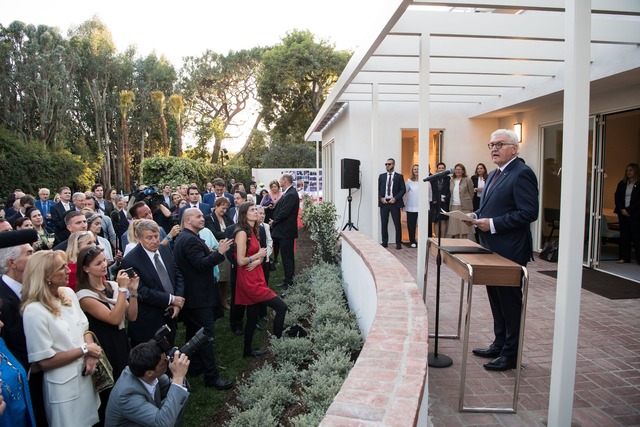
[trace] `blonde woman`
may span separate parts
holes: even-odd
[[[82,231],[78,232],[75,232],[70,235],[66,251],[68,263],[68,267],[71,272],[68,285],[75,293],[76,290],[76,264],[79,251],[84,248],[90,246],[96,246],[97,244],[96,236],[90,231]]]
[[[63,427],[80,425],[89,426],[96,424],[99,420],[98,414],[99,398],[95,390],[91,376],[95,373],[98,359],[102,352],[101,347],[94,343],[91,335],[87,333],[89,324],[87,318],[81,309],[76,294],[67,286],[70,271],[67,265],[66,253],[62,251],[43,250],[32,255],[27,263],[23,277],[22,300],[23,321],[29,361],[44,371],[44,396],[45,412],[50,427]]]
[[[127,238],[128,242],[124,250],[123,257],[127,255],[129,251],[135,247],[139,242],[136,236],[136,230],[138,226],[142,220],[140,219],[134,219],[129,225],[127,232]]]

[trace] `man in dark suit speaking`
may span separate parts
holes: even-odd
[[[298,236],[298,225],[297,221],[300,202],[299,196],[293,184],[293,177],[290,173],[285,173],[280,176],[279,182],[283,192],[283,195],[276,205],[274,213],[269,225],[272,229],[272,238],[279,243],[284,273],[283,287],[287,287],[293,284],[295,266],[294,261],[294,250],[295,240]]]
[[[489,173],[478,211],[468,215],[474,218],[471,223],[477,227],[480,242],[483,246],[504,257],[524,266],[532,259],[533,252],[530,225],[537,219],[539,206],[537,179],[533,171],[518,158],[518,138],[512,130],[499,129],[492,134],[489,145],[492,159],[498,168]],[[474,355],[494,359],[483,366],[488,370],[501,371],[515,368],[518,348],[522,302],[522,287],[487,286],[488,297],[494,321],[495,340],[487,349],[473,349]]]
[[[160,233],[159,226],[154,221],[146,219],[140,222],[136,230],[136,236],[140,243],[125,256],[122,262],[122,268],[132,267],[140,278],[138,290],[138,315],[136,321],[129,322],[128,331],[132,347],[152,339],[159,328],[166,324],[170,327],[171,331],[167,337],[168,341],[173,345],[175,340],[177,326],[176,319],[180,310],[184,305],[184,282],[181,272],[176,268],[171,251],[168,245],[161,245],[159,237]]]
[[[395,165],[395,160],[390,158],[385,162],[386,172],[379,175],[378,184],[378,201],[380,209],[382,236],[382,246],[386,248],[388,245],[388,229],[389,215],[390,213],[395,227],[396,249],[401,249],[402,238],[401,221],[401,208],[404,207],[403,197],[406,191],[404,179],[402,175],[394,171]]]

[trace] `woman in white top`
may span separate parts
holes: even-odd
[[[70,271],[67,265],[66,253],[62,251],[43,250],[32,255],[28,262],[24,273],[22,294],[23,308],[23,321],[29,361],[35,364],[44,371],[44,404],[49,427],[92,426],[99,421],[98,412],[99,398],[95,390],[91,376],[95,373],[98,359],[103,351],[88,333],[88,320],[81,309],[75,293],[67,285]]]
[[[406,214],[408,234],[409,235],[410,247],[415,248],[417,247],[416,236],[416,228],[419,208],[418,204],[419,200],[419,165],[415,163],[412,167],[412,172],[410,178],[406,181],[405,205],[404,209]]]
[[[456,164],[454,170],[454,175],[450,182],[451,202],[450,211],[458,210],[464,213],[469,213],[473,211],[473,205],[474,187],[471,179],[467,177],[466,168],[461,164]],[[454,218],[450,218],[448,232],[451,236],[466,239],[468,234],[472,232],[472,227],[467,225],[461,221]]]

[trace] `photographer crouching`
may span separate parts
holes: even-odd
[[[186,386],[186,376],[190,362],[187,354],[175,350],[172,357],[166,354],[154,339],[134,347],[131,351],[129,357],[129,365],[124,370],[112,390],[106,410],[106,419],[105,426],[109,427],[132,426],[177,426],[181,424],[189,393]],[[171,380],[166,374],[167,366],[172,375]]]

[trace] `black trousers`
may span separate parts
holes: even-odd
[[[280,254],[284,272],[284,282],[288,285],[292,285],[294,276],[295,265],[294,256],[294,246],[295,238],[277,238],[280,249]]]
[[[418,217],[418,212],[406,212],[407,218],[407,226],[409,238],[410,243],[416,243],[416,232]]]
[[[206,307],[204,308],[190,308],[183,311],[186,330],[186,334],[185,338],[187,342],[192,338],[201,327],[204,327],[204,333],[210,337],[215,337],[215,328],[214,307]],[[204,373],[204,379],[205,385],[209,384],[219,378],[219,373],[213,347],[213,343],[204,346],[199,350],[190,358],[191,362],[189,369],[193,374]]]
[[[231,299],[229,321],[231,330],[234,331],[238,330],[241,331],[243,330],[243,320],[245,313],[245,305],[238,305],[235,303],[236,287],[236,280],[237,274],[236,269],[237,267],[233,263],[230,272],[230,276],[229,285],[231,292]]]
[[[494,345],[502,348],[501,356],[513,359],[517,357],[521,319],[522,299],[522,292],[521,287],[493,286],[487,286],[487,292],[494,321],[494,332],[495,336]]]
[[[627,262],[631,262],[631,247],[633,246],[635,253],[636,261],[640,264],[640,218],[634,217],[629,217],[619,214],[618,215],[620,231],[619,248],[619,258]]]
[[[256,327],[257,323],[262,311],[267,307],[271,307],[275,312],[275,316],[273,326],[273,333],[276,337],[280,338],[282,335],[285,317],[287,310],[287,305],[280,297],[276,296],[270,300],[257,304],[247,306],[247,322],[244,335],[244,343],[243,356],[249,356],[252,351],[252,340]]]
[[[395,204],[388,203],[386,204],[382,204],[380,208],[381,220],[382,241],[383,245],[388,243],[388,229],[389,215],[391,215],[393,221],[395,226],[396,240],[396,244],[401,244],[402,242],[401,220],[400,215],[400,207]]]

